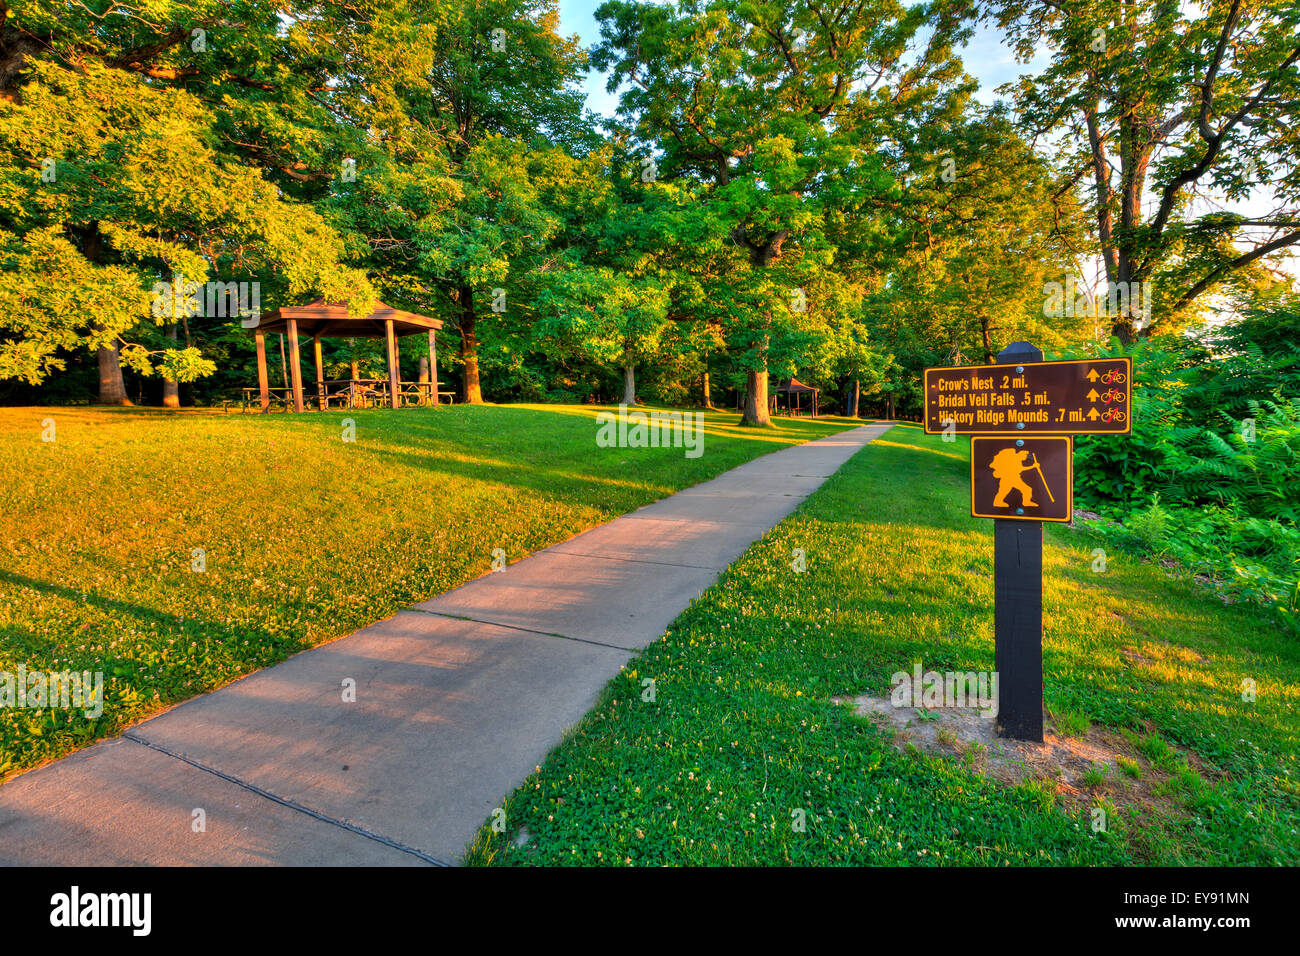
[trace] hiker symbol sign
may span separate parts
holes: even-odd
[[[1068,436],[1016,438],[1012,436],[998,437],[971,436],[971,514],[977,517],[1069,522],[1072,516],[1072,495],[1071,440]]]

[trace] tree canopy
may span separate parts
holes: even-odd
[[[324,298],[364,310],[374,298],[443,319],[441,365],[464,399],[713,401],[717,385],[735,394],[747,425],[767,422],[769,377],[799,376],[857,411],[859,398],[913,409],[918,369],[942,361],[986,361],[1018,338],[1058,352],[1182,330],[1226,292],[1237,298],[1272,281],[1281,254],[1300,237],[1296,169],[1297,11],[1283,2],[1224,0],[1193,9],[1156,0],[1134,2],[818,0],[609,0],[596,11],[601,36],[589,51],[561,32],[556,0],[385,0],[255,3],[234,0],[56,3],[33,0],[0,9],[0,389],[9,396],[96,394],[101,402],[129,402],[124,377],[183,386],[188,401],[211,401],[248,381],[252,349],[236,308],[213,314],[180,307],[194,288],[254,283],[260,309]],[[980,19],[997,24],[1023,57],[1048,50],[1049,66],[1002,91],[1007,101],[980,102],[957,53]],[[579,84],[588,69],[600,70],[619,99],[617,117],[605,122],[587,111]],[[373,366],[370,345],[330,343],[327,366]],[[1095,261],[1109,288],[1072,305]],[[1249,198],[1272,209],[1229,213],[1222,204]]]

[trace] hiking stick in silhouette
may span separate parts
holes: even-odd
[[[1030,467],[1038,471],[1045,490],[1049,499],[1049,502],[1054,503],[1054,498],[1046,481],[1045,476],[1035,456],[1033,463]]]

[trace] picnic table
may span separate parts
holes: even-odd
[[[427,406],[434,404],[434,386],[427,382],[398,382],[397,403],[390,401],[390,380],[374,378],[350,378],[318,382],[316,390],[305,393],[305,404],[320,410],[335,408],[352,409],[382,407]],[[268,410],[278,409],[287,412],[292,410],[294,401],[293,389],[289,387],[269,388],[267,390],[269,403]],[[260,408],[259,388],[243,388],[242,411]],[[438,403],[453,404],[455,395],[452,391],[438,390]]]

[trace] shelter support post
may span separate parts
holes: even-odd
[[[289,340],[293,398],[294,398],[295,411],[300,413],[305,410],[303,396],[301,366],[301,359],[298,339],[297,320],[292,318],[287,321],[287,331]]]
[[[400,407],[398,352],[392,319],[386,319],[385,324],[385,331],[389,380],[390,403],[392,408],[396,409]]]
[[[436,339],[434,330],[428,330],[428,345],[429,379],[431,396],[430,400],[432,405],[439,405],[438,386],[438,377],[436,363]]]
[[[318,410],[324,410],[325,406],[324,397],[324,374],[321,340],[321,335],[318,333],[313,336],[314,356],[316,379]]]
[[[258,378],[260,405],[260,412],[264,414],[268,412],[270,403],[268,377],[266,358],[265,339],[264,333],[260,329],[255,332],[255,338]]]

